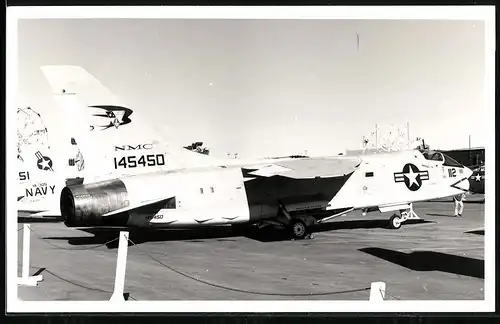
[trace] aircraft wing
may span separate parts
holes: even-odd
[[[348,158],[344,157],[330,157],[326,158],[311,158],[276,161],[266,164],[249,166],[243,167],[247,171],[247,175],[252,176],[264,177],[281,176],[296,179],[327,178],[342,177],[355,171],[361,163],[361,159],[352,157]]]

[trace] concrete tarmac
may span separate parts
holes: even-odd
[[[415,204],[415,211],[425,221],[413,224],[405,224],[398,230],[386,229],[387,221],[391,214],[371,213],[363,217],[360,213],[351,213],[319,227],[311,240],[291,241],[282,233],[272,230],[236,232],[230,228],[220,228],[188,230],[170,230],[144,233],[130,232],[130,239],[136,244],[128,247],[125,288],[131,300],[274,300],[279,299],[368,300],[370,283],[374,281],[384,281],[387,285],[386,299],[419,300],[484,300],[484,231],[471,231],[484,227],[484,203],[465,203],[463,219],[453,217],[453,202],[428,202]],[[113,292],[117,254],[118,230],[86,230],[66,228],[62,223],[40,223],[32,223],[31,250],[31,274],[41,271],[44,279],[37,287],[19,287],[19,297],[23,300],[108,300]],[[22,229],[19,233],[19,276],[21,273]]]

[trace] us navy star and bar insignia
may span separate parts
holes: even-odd
[[[40,151],[37,151],[35,154],[38,160],[37,161],[37,166],[40,170],[47,171],[53,171],[53,163],[51,159],[49,157],[42,155]]]
[[[420,171],[417,166],[411,163],[407,163],[403,168],[403,171],[394,173],[394,181],[397,183],[404,182],[407,188],[412,191],[418,191],[422,185],[422,181],[429,180],[429,173],[427,170],[423,171]]]

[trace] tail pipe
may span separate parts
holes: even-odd
[[[94,226],[125,226],[128,220],[128,214],[121,214],[108,217],[101,217],[107,213],[122,208],[127,207],[129,203],[127,189],[124,183],[117,179],[88,184],[83,184],[68,186],[64,187],[61,193],[60,200],[60,207],[61,215],[66,226],[71,227]]]

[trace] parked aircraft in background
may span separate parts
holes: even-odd
[[[469,168],[473,170],[473,173],[469,180],[470,180],[470,192],[474,194],[484,194],[485,170],[485,147],[473,147],[475,148],[457,149],[453,150],[443,151],[443,153],[448,155],[461,163]]]
[[[473,172],[469,180],[470,180],[470,191],[473,193],[480,194],[484,194],[485,192],[485,166],[484,164],[477,167],[472,170]]]

